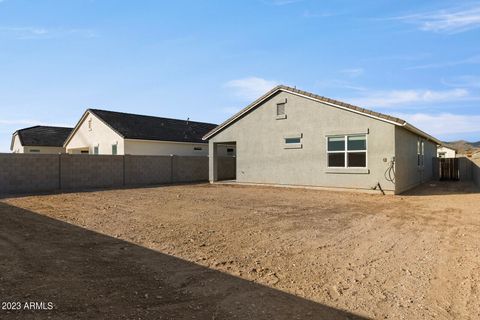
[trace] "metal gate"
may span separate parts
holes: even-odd
[[[439,176],[440,180],[458,181],[460,179],[459,160],[458,158],[440,158],[438,159],[439,167]]]

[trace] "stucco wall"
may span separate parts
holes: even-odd
[[[448,158],[455,158],[456,156],[456,151],[452,149],[445,147],[439,147],[437,150],[437,157],[441,157],[442,155],[441,156],[442,152],[444,154],[443,157]]]
[[[349,188],[370,189],[379,182],[385,190],[394,192],[395,186],[384,178],[384,173],[388,166],[382,159],[390,159],[395,155],[394,142],[394,125],[330,106],[285,92],[280,92],[253,111],[225,129],[210,140],[210,160],[215,152],[213,148],[214,143],[227,142],[236,142],[237,175],[236,180],[240,182]],[[354,134],[367,132],[368,146],[367,158],[369,171],[365,173],[349,173],[357,170],[338,170],[345,173],[335,173],[327,169],[326,136],[333,134]],[[284,149],[284,136],[293,134],[302,134],[302,149]],[[276,120],[276,104],[286,100],[286,119]],[[211,159],[210,167],[211,171],[210,180],[214,179],[214,163]]]
[[[104,122],[94,115],[90,113],[87,113],[76,132],[74,134],[66,146],[67,153],[77,154],[80,153],[80,149],[87,148],[90,154],[94,154],[94,147],[99,146],[99,154],[110,155],[112,154],[112,145],[117,144],[117,154],[121,155],[124,154],[124,139],[104,123]]]
[[[12,138],[12,144],[11,149],[13,153],[24,153],[45,154],[54,154],[65,153],[65,148],[61,147],[57,147],[35,146],[24,146],[22,145],[18,135],[19,134],[15,134]]]
[[[24,153],[31,153],[50,154],[54,154],[65,153],[65,148],[59,147],[47,147],[29,146],[25,146],[24,149]],[[38,152],[36,151],[34,150],[38,150]]]
[[[400,127],[396,127],[395,132],[396,149],[395,152],[395,172],[397,193],[400,193],[416,186],[433,178],[433,160],[437,154],[437,147],[435,143],[428,141],[405,129]],[[417,143],[419,139],[425,143],[424,165],[423,168],[418,166],[417,153]]]
[[[14,153],[24,153],[24,148],[22,145],[19,137],[18,134],[14,134],[12,137],[11,151]]]
[[[126,139],[124,142],[125,150],[125,154],[138,155],[172,155],[170,154],[181,156],[208,156],[208,143],[180,143],[172,142],[154,141],[134,140],[130,140]],[[200,148],[203,150],[195,150],[195,148]]]

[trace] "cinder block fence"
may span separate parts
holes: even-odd
[[[129,186],[141,186],[159,184],[170,184],[175,183],[208,181],[208,157],[204,156],[145,156],[127,155],[123,156],[101,155],[73,155],[63,154],[59,155],[27,154],[0,154],[0,194],[28,193],[64,190],[77,190],[93,188],[111,188]],[[235,161],[232,157],[230,161]]]

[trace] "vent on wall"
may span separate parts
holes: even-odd
[[[287,99],[284,100],[284,101],[277,103],[276,108],[276,119],[280,120],[281,119],[286,119],[286,107]]]

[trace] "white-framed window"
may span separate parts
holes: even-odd
[[[99,154],[99,146],[97,145],[98,146],[94,146],[94,154],[97,155]]]
[[[302,142],[303,134],[299,133],[301,134],[293,134],[284,136],[284,148],[287,149],[300,149],[304,146],[302,146]]]
[[[295,137],[297,138],[285,138],[285,144],[294,144],[301,143],[301,138],[299,137]]]
[[[118,149],[117,144],[112,144],[112,155],[117,155],[118,151]]]
[[[367,168],[367,137],[364,133],[363,135],[345,135],[331,136],[327,137],[327,168]]]

